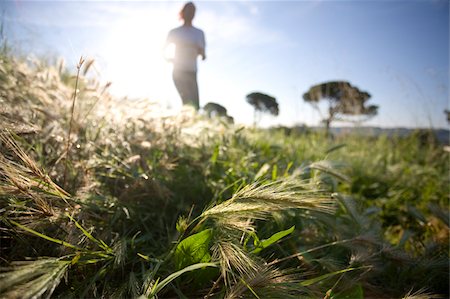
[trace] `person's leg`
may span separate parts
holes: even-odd
[[[189,94],[188,99],[189,105],[192,105],[197,111],[199,108],[199,93],[198,89],[197,76],[196,72],[189,72],[188,74],[187,72],[188,84],[188,89],[189,89],[187,93]]]
[[[197,110],[199,109],[199,103],[198,86],[196,78],[196,72],[173,71],[173,80],[176,88],[181,98],[184,105],[189,105],[193,107]]]
[[[186,96],[185,93],[185,86],[186,84],[182,81],[184,81],[184,77],[182,73],[179,71],[175,71],[174,69],[172,76],[173,74],[173,81],[179,95],[182,100],[182,101],[184,105],[184,100]]]

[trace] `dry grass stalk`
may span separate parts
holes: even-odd
[[[293,179],[284,179],[263,185],[255,183],[246,186],[232,196],[232,198],[208,209],[202,213],[202,217],[207,217],[215,219],[217,224],[220,224],[231,229],[235,228],[246,231],[252,228],[247,224],[248,219],[266,219],[273,212],[291,209],[305,209],[328,213],[333,213],[335,200],[331,197],[325,197],[323,192],[314,190],[310,184]]]
[[[11,160],[2,153],[0,153],[0,169],[4,177],[6,183],[0,189],[1,194],[21,194],[26,198],[30,198],[35,202],[38,209],[46,215],[54,215],[54,211],[51,204],[42,196],[40,190],[57,198],[60,198],[68,205],[69,194],[53,182],[48,175],[43,172],[34,161],[14,140],[9,130],[7,133],[0,133],[0,140],[2,144],[14,154],[16,155],[19,161],[17,162]]]
[[[245,296],[245,294],[249,294],[251,298],[258,298],[256,297],[265,298],[298,298],[298,296],[294,296],[294,294],[298,294],[299,290],[298,285],[294,285],[297,280],[295,276],[284,273],[280,270],[268,267],[264,267],[253,272],[250,276],[241,278],[241,280],[230,288],[229,292],[226,294],[225,299],[237,298],[241,298]]]
[[[77,67],[77,73],[75,83],[75,90],[74,90],[72,103],[71,110],[71,115],[69,125],[68,135],[67,140],[65,166],[64,170],[63,185],[66,185],[67,168],[69,160],[70,160],[70,149],[71,141],[70,143],[71,136],[74,113],[75,104],[77,96],[78,91],[78,87],[80,72],[82,66],[84,62],[83,56],[82,58],[81,56],[78,64]]]
[[[213,254],[213,260],[219,261],[220,266],[221,274],[226,284],[231,285],[235,275],[231,274],[237,272],[241,276],[251,276],[258,269],[256,261],[252,258],[238,245],[230,241],[223,240],[219,240],[214,244],[212,248]]]

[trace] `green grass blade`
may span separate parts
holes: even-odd
[[[328,154],[335,151],[339,150],[341,148],[345,147],[346,145],[344,142],[343,144],[339,144],[331,147],[326,150],[325,153]]]
[[[240,281],[248,288],[255,298],[260,299],[261,299],[253,289],[245,280],[241,278]]]
[[[207,267],[217,267],[219,266],[215,263],[199,263],[197,264],[191,265],[174,273],[173,273],[167,277],[156,286],[152,291],[152,292],[149,297],[152,298],[159,292],[168,284],[183,274],[187,272],[193,271],[199,269]]]
[[[66,212],[66,216],[68,216],[70,220],[74,222],[77,228],[80,229],[87,238],[98,245],[99,247],[103,249],[109,253],[112,253],[113,251],[113,250],[105,244],[102,240],[98,240],[95,238],[85,229],[72,217],[67,213]]]
[[[22,229],[39,237],[47,240],[64,246],[75,250],[81,251],[85,251],[85,250],[81,248],[61,240],[47,236],[32,229],[18,223],[12,220],[7,220],[11,223]]]
[[[313,163],[308,166],[312,169],[315,169],[323,172],[333,176],[341,180],[346,182],[350,182],[351,181],[349,177],[337,171],[334,167],[330,161],[322,160],[323,161],[318,161]]]
[[[365,268],[369,268],[367,267],[359,267],[355,268],[348,268],[330,273],[325,274],[318,277],[317,277],[300,282],[300,285],[304,287],[312,285],[329,278],[334,276],[348,272]]]

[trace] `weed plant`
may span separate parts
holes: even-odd
[[[235,126],[219,119],[208,119],[187,109],[176,115],[165,115],[161,108],[145,100],[113,98],[108,92],[108,86],[86,77],[92,62],[80,60],[77,75],[71,75],[61,62],[56,66],[14,57],[5,47],[0,58],[0,180],[1,242],[0,294],[2,298],[373,298],[448,297],[449,261],[448,202],[449,198],[448,155],[439,144],[414,134],[406,137],[373,137],[350,135],[327,138],[320,132],[285,133],[281,130],[267,130]]]

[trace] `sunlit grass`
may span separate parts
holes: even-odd
[[[62,297],[107,297],[210,298],[284,298],[340,296],[360,298],[386,294],[396,298],[448,293],[448,187],[448,154],[441,145],[420,135],[372,138],[352,135],[327,138],[321,133],[306,131],[288,136],[281,130],[263,130],[232,125],[219,119],[209,119],[188,109],[174,115],[145,100],[116,99],[107,92],[108,84],[102,85],[80,72],[76,100],[73,93],[77,78],[60,67],[49,66],[37,61],[28,64],[3,52],[0,73],[1,129],[0,148],[0,199],[2,246],[0,289],[2,296],[30,298],[37,295],[52,295]]]

